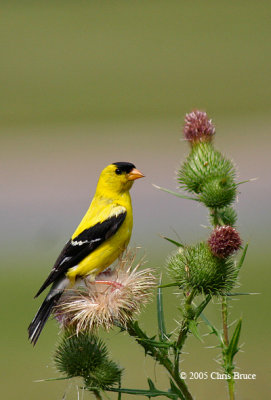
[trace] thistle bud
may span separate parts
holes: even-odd
[[[214,149],[211,143],[202,143],[193,148],[187,159],[183,164],[178,172],[178,178],[181,188],[193,193],[197,194],[201,193],[203,185],[212,179],[218,177],[222,179],[226,177],[231,179],[233,181],[235,177],[234,167],[231,161],[227,159],[218,151]]]
[[[174,255],[169,259],[167,264],[169,273],[174,280],[179,284],[182,289],[186,292],[194,291],[199,294],[223,295],[231,290],[235,284],[237,275],[235,266],[233,260],[215,257],[212,253],[207,243],[202,242],[194,246],[186,247]]]
[[[68,377],[82,377],[85,385],[90,391],[92,387],[100,389],[105,389],[119,382],[122,370],[117,364],[108,358],[108,351],[104,343],[94,335],[88,332],[80,333],[77,335],[71,330],[67,330],[55,353],[54,361],[59,372],[63,373]]]
[[[237,187],[234,181],[229,175],[225,177],[219,177],[213,178],[209,180],[202,186],[200,195],[199,196],[199,200],[203,203],[209,208],[222,208],[228,206],[233,203],[236,197],[237,193]]]
[[[232,254],[239,249],[242,243],[240,236],[236,229],[230,226],[219,226],[214,229],[208,241],[211,251],[215,256],[224,259],[228,257]]]
[[[192,146],[197,143],[202,142],[211,142],[212,138],[215,133],[215,128],[213,124],[211,119],[208,119],[206,112],[195,110],[185,116],[185,124],[183,130],[185,139],[189,141]]]

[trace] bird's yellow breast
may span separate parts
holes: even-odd
[[[78,264],[74,267],[69,269],[66,275],[73,284],[77,277],[91,275],[94,277],[113,263],[123,252],[129,243],[132,231],[133,223],[132,207],[129,193],[127,192],[112,201],[109,199],[104,199],[95,197],[87,213],[79,225],[72,238],[76,237],[79,234],[85,229],[118,214],[122,212],[126,212],[126,217],[117,232],[105,241]]]

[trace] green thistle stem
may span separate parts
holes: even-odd
[[[210,212],[210,214],[213,218],[213,226],[215,226],[219,225],[218,221],[218,217],[217,210],[215,209],[211,209]]]
[[[235,400],[235,393],[234,395],[235,387],[235,382],[232,377],[229,381],[228,379],[228,385],[229,395],[229,399],[231,400]]]
[[[127,331],[129,335],[135,337],[137,342],[143,347],[146,353],[152,357],[162,365],[166,368],[169,373],[174,380],[181,392],[184,400],[194,400],[184,380],[180,377],[179,370],[180,369],[176,369],[172,362],[164,352],[162,352],[158,349],[151,345],[146,342],[146,339],[149,339],[147,335],[139,328],[138,324],[135,326],[131,321],[127,326]]]
[[[185,306],[187,312],[187,316],[183,319],[181,327],[176,344],[176,346],[174,350],[174,370],[175,376],[180,376],[179,366],[180,362],[180,358],[181,350],[187,337],[189,329],[189,321],[192,317],[191,313],[192,309],[191,308],[191,304],[195,295],[195,291],[192,291],[191,293],[187,295],[186,299]]]
[[[96,399],[97,400],[102,400],[102,398],[99,392],[100,391],[94,391],[93,389],[93,393]]]
[[[233,378],[233,374],[234,364],[233,366],[231,362],[229,362],[227,354],[227,350],[229,346],[228,324],[228,310],[227,297],[223,295],[222,300],[222,322],[223,326],[224,348],[223,354],[224,362],[224,367],[226,371],[227,374],[230,375],[230,379],[227,379],[228,385],[229,398],[230,400],[234,400],[235,398],[234,390],[235,388],[235,382]]]
[[[185,309],[187,313],[187,315],[184,319],[182,323],[181,327],[177,341],[177,348],[180,349],[182,348],[186,339],[189,328],[189,320],[193,319],[191,304],[195,296],[195,290],[194,290],[189,294],[187,295],[185,305]]]
[[[217,210],[217,208],[214,208],[210,210],[210,213],[213,218],[213,225],[214,227],[218,226],[222,226],[223,225],[223,221],[221,219]]]
[[[229,345],[228,332],[228,326],[227,322],[228,316],[228,312],[227,299],[225,295],[223,298],[222,296],[222,316],[223,328],[224,342],[227,347]]]

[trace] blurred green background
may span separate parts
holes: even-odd
[[[33,296],[47,275],[58,253],[89,205],[100,170],[109,163],[117,161],[132,161],[147,177],[136,183],[132,191],[135,219],[132,245],[141,246],[148,259],[148,265],[163,271],[166,257],[174,248],[159,237],[160,232],[174,237],[176,231],[184,242],[188,243],[206,238],[206,209],[191,202],[175,198],[154,189],[152,183],[176,189],[175,170],[188,152],[188,145],[180,139],[184,114],[194,108],[205,109],[217,126],[216,146],[236,162],[239,174],[238,179],[259,178],[241,186],[237,208],[239,215],[239,226],[243,239],[250,242],[247,260],[241,275],[242,291],[261,292],[256,296],[243,297],[232,303],[231,320],[243,316],[244,322],[242,335],[243,351],[237,358],[238,372],[258,374],[255,381],[237,381],[237,399],[267,398],[271,367],[267,353],[270,346],[269,285],[271,275],[268,261],[270,222],[270,135],[271,55],[270,50],[271,28],[271,1],[121,1],[16,1],[0,2],[1,68],[0,81],[1,169],[3,188],[1,192],[1,315],[1,394],[4,399],[77,399],[77,385],[66,381],[37,383],[33,381],[57,376],[52,360],[57,334],[56,322],[48,323],[36,347],[32,348],[27,340],[26,329],[42,299],[33,300]],[[124,386],[144,388],[149,375],[162,390],[167,388],[167,376],[158,365],[154,365],[128,337],[116,331],[103,336],[116,360],[125,367]],[[215,361],[219,350],[205,348],[215,342],[207,336],[203,345],[194,338],[190,338],[185,349],[182,366],[184,371],[219,371],[219,366]],[[227,398],[225,381],[187,381],[196,399]],[[170,289],[164,291],[169,328],[176,328],[178,301]],[[141,323],[150,333],[155,331],[155,309],[151,305],[141,316]],[[213,303],[207,311],[209,318],[219,322],[219,306]],[[92,398],[86,392],[83,399]]]

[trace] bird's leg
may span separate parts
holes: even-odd
[[[120,283],[115,281],[101,280],[96,280],[92,282],[89,283],[92,283],[105,284],[113,287],[117,289],[119,289],[123,287],[124,286]]]

